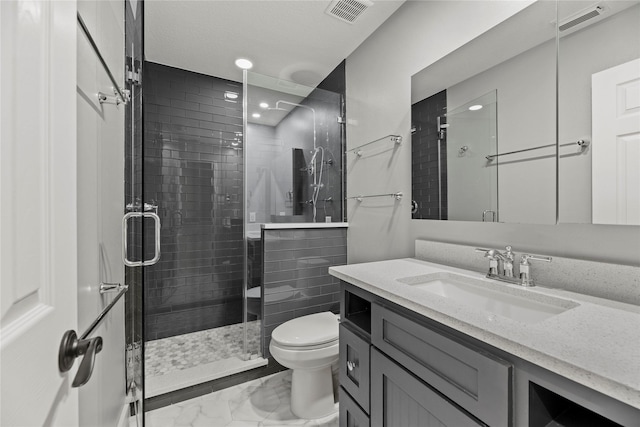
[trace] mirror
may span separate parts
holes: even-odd
[[[584,156],[570,156],[571,152],[561,150],[559,154],[559,222],[569,223],[619,224],[640,225],[640,8],[640,1],[561,1],[558,6],[561,27],[559,33],[559,138],[561,142],[575,136],[592,142]],[[577,25],[570,25],[578,16],[593,16]]]
[[[412,178],[413,218],[517,223],[554,224],[556,220],[556,51],[555,38],[556,6],[554,2],[535,2],[500,24],[416,74],[412,78]]]

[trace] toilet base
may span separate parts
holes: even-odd
[[[291,398],[291,412],[299,418],[308,419],[315,419],[324,417],[330,415],[336,411],[334,401],[334,394],[331,364],[330,366],[315,370],[306,370],[294,369],[292,375]]]

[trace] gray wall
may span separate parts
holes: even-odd
[[[526,6],[530,2],[465,2],[452,1],[448,2],[407,2],[347,59],[347,149],[397,131],[407,142],[410,137],[411,75],[417,72]],[[410,220],[410,198],[405,197],[397,208],[393,205],[373,209],[355,208],[357,202],[350,200],[347,207],[349,226],[348,237],[348,259],[349,263],[414,256],[414,239],[420,238],[473,245],[498,246],[512,244],[515,250],[636,265],[640,257],[640,227],[579,224],[539,225]],[[392,191],[402,191],[409,195],[411,190],[411,145],[404,142],[394,154],[365,159],[347,170],[347,196]]]
[[[112,85],[87,39],[78,28],[77,46],[71,45],[68,49],[77,49],[77,159],[69,158],[69,167],[77,167],[77,189],[68,188],[70,192],[77,190],[77,213],[69,211],[69,215],[77,215],[78,333],[82,334],[113,298],[112,294],[101,295],[98,289],[101,282],[124,283],[124,266],[121,260],[122,240],[120,231],[123,212],[124,189],[123,182],[124,169],[125,107],[108,104],[100,104],[94,94],[98,91],[106,92]],[[95,358],[95,364],[90,381],[78,390],[79,404],[79,425],[93,426],[104,425],[117,425],[125,407],[125,326],[124,301],[122,298],[109,312],[92,335],[103,337],[103,349]],[[78,10],[118,82],[124,81],[124,4],[119,0],[95,2],[78,2]],[[57,104],[56,108],[69,108],[72,112],[74,107]],[[63,395],[64,387],[58,392]]]
[[[284,229],[263,231],[263,248],[264,270],[263,293],[264,309],[263,314],[264,330],[264,357],[269,357],[269,345],[272,331],[281,324],[296,317],[326,311],[339,312],[339,294],[340,284],[339,280],[328,274],[328,267],[346,264],[346,228],[321,228],[319,229]]]

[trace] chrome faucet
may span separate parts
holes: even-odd
[[[513,278],[513,262],[514,256],[511,246],[507,246],[505,254],[495,249],[476,248],[476,252],[484,253],[484,257],[489,259],[489,270],[486,276],[490,278],[509,277]],[[500,273],[500,264],[502,264],[502,269],[503,273]]]
[[[547,262],[551,262],[553,258],[546,256],[542,256],[526,254],[522,254],[521,257],[519,273],[520,272],[521,285],[526,287],[530,287],[535,286],[531,273],[529,260],[534,260]]]
[[[508,245],[503,253],[495,249],[476,248],[476,252],[484,253],[484,257],[489,258],[489,270],[486,277],[489,278],[514,284],[518,284],[527,287],[534,286],[534,282],[531,276],[530,264],[529,260],[536,260],[540,261],[551,262],[552,258],[547,256],[543,256],[526,254],[522,254],[519,266],[519,278],[514,277],[514,266],[515,254],[512,250],[512,246]],[[502,268],[499,267],[502,263]]]

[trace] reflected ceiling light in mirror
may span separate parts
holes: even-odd
[[[259,113],[253,113],[252,116],[254,118],[260,118],[261,116],[261,114]]]
[[[483,107],[482,105],[476,104],[477,105],[473,105],[468,108],[471,111],[476,111],[482,109]]]
[[[229,91],[225,91],[224,95],[224,99],[227,101],[232,102],[236,102],[239,96],[239,94],[235,92]]]
[[[235,60],[235,65],[240,68],[244,70],[248,70],[252,68],[253,67],[253,63],[249,60],[245,58],[239,58]]]
[[[265,102],[262,102],[258,105],[262,108],[265,109],[269,108],[269,104]]]

